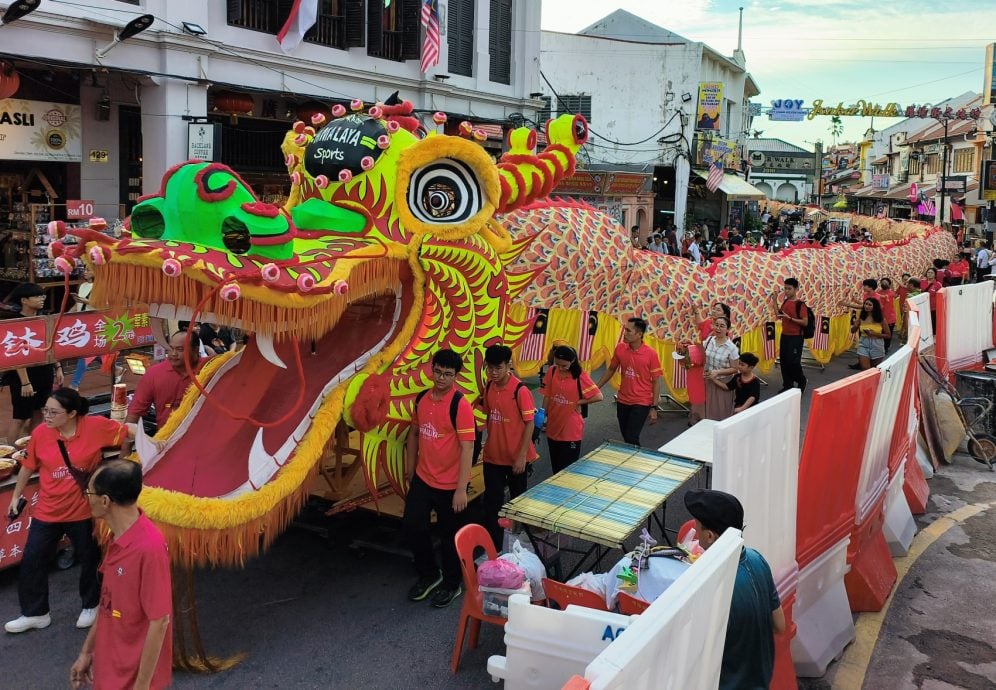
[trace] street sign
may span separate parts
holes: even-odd
[[[88,219],[92,217],[94,212],[94,200],[67,200],[66,205],[66,211],[67,219],[72,220]]]
[[[981,179],[982,183],[981,198],[986,201],[996,201],[996,160],[987,160],[983,162]]]

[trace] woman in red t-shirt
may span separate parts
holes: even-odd
[[[936,332],[936,306],[937,292],[943,287],[941,283],[937,278],[938,272],[935,268],[927,268],[924,274],[924,278],[920,282],[920,291],[929,293],[929,304],[931,315],[933,332]]]
[[[9,515],[17,514],[17,504],[33,472],[40,474],[37,502],[31,509],[31,522],[19,572],[19,601],[22,616],[5,624],[6,632],[18,633],[35,628],[44,628],[51,624],[49,603],[48,570],[57,545],[63,536],[67,536],[73,545],[75,558],[81,565],[79,590],[82,601],[82,610],[76,623],[77,628],[88,628],[94,623],[100,596],[100,585],[97,574],[101,551],[93,535],[93,522],[85,493],[89,477],[102,460],[102,448],[120,446],[126,436],[134,437],[134,428],[99,416],[86,416],[90,404],[76,390],[61,388],[52,393],[42,408],[44,423],[33,430],[11,498]]]
[[[883,277],[879,282],[879,288],[878,293],[884,319],[889,327],[890,336],[884,339],[884,343],[885,351],[887,352],[891,349],[892,335],[895,331],[897,321],[895,307],[896,293],[892,288],[892,283],[891,279],[887,277]]]
[[[552,471],[555,475],[579,458],[585,423],[582,406],[602,401],[603,395],[589,375],[582,370],[577,354],[572,347],[564,345],[553,348],[553,366],[547,371],[542,383],[543,406],[547,414],[546,434],[548,441]]]

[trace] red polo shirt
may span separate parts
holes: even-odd
[[[110,543],[100,568],[103,577],[93,657],[93,687],[101,689],[132,688],[136,681],[142,652],[150,622],[172,614],[172,593],[168,550],[164,537],[143,512],[138,520],[121,535]],[[169,687],[172,679],[172,621],[170,621],[151,683],[153,689]]]
[[[580,400],[589,398],[598,393],[599,389],[587,373],[582,371],[578,379],[567,373],[561,374],[556,367],[551,367],[546,374],[541,392],[548,400],[546,434],[549,439],[556,441],[582,441],[584,434],[584,419],[576,405]],[[582,394],[579,398],[579,387]]]
[[[58,430],[43,424],[33,430],[23,465],[39,474],[38,504],[32,508],[32,517],[47,522],[70,522],[90,519],[91,511],[79,485],[69,472],[58,446],[58,440],[63,440],[71,463],[75,468],[85,472],[92,472],[102,460],[102,448],[121,446],[127,428],[122,424],[100,416],[85,416],[77,418],[77,427],[73,436],[64,439]]]
[[[483,400],[484,410],[487,416],[487,440],[483,451],[485,461],[496,465],[513,466],[517,456],[526,424],[534,419],[535,405],[532,394],[526,386],[519,386],[520,380],[511,374],[509,380],[502,386],[492,383],[487,383]],[[530,440],[526,456],[527,463],[534,461],[539,456]]]
[[[179,372],[166,360],[149,368],[139,382],[128,408],[128,414],[143,417],[154,403],[155,407],[157,428],[163,428],[172,412],[180,404],[187,389],[191,384],[191,379],[185,372]],[[203,360],[195,368],[195,372],[200,369]]]
[[[622,378],[617,397],[617,401],[622,404],[648,406],[655,404],[653,397],[653,381],[663,373],[659,358],[655,350],[646,344],[642,344],[638,349],[634,350],[625,343],[620,343],[616,348],[611,362],[611,366],[619,369]]]
[[[461,453],[461,442],[475,442],[475,424],[473,411],[466,397],[462,396],[458,404],[455,429],[450,416],[451,400],[457,389],[453,388],[438,401],[433,399],[431,390],[427,392],[417,404],[413,417],[413,428],[408,433],[419,433],[419,441],[416,474],[431,487],[443,490],[455,490],[458,484]]]

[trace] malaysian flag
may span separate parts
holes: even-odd
[[[825,351],[829,349],[830,317],[826,316],[818,316],[816,319],[816,327],[811,346],[813,350]]]
[[[533,325],[521,348],[520,354],[522,361],[535,361],[546,360],[546,337],[549,313],[549,309],[530,308],[527,317],[533,321]]]
[[[710,165],[707,179],[706,180],[706,187],[711,192],[715,192],[719,187],[723,179],[724,171],[723,162],[720,160],[716,160]]]
[[[673,371],[672,372],[672,390],[683,390],[687,388],[687,370],[683,360],[675,360],[672,358]],[[686,357],[691,356],[686,352]]]
[[[425,29],[425,37],[422,50],[420,69],[424,73],[439,63],[440,45],[440,35],[438,5],[438,0],[424,0],[422,5],[421,18],[421,24]]]
[[[581,331],[579,341],[580,345],[578,355],[580,361],[587,362],[591,357],[593,341],[598,328],[598,315],[597,311],[589,311],[587,315],[587,321],[581,323]]]
[[[763,360],[774,360],[776,356],[776,347],[775,342],[776,326],[775,322],[768,322],[764,323],[763,352]]]

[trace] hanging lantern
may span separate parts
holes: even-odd
[[[12,97],[18,91],[20,84],[19,76],[12,63],[5,61],[0,61],[0,100]]]
[[[212,94],[213,98],[213,110],[230,115],[230,122],[233,126],[237,124],[239,115],[252,116],[253,112],[254,102],[253,98],[248,94],[229,91],[217,91]]]
[[[325,117],[325,121],[332,119],[332,113],[330,108],[324,104],[320,102],[312,100],[298,105],[295,110],[296,119],[307,124],[312,124],[312,118],[316,115],[321,115]]]

